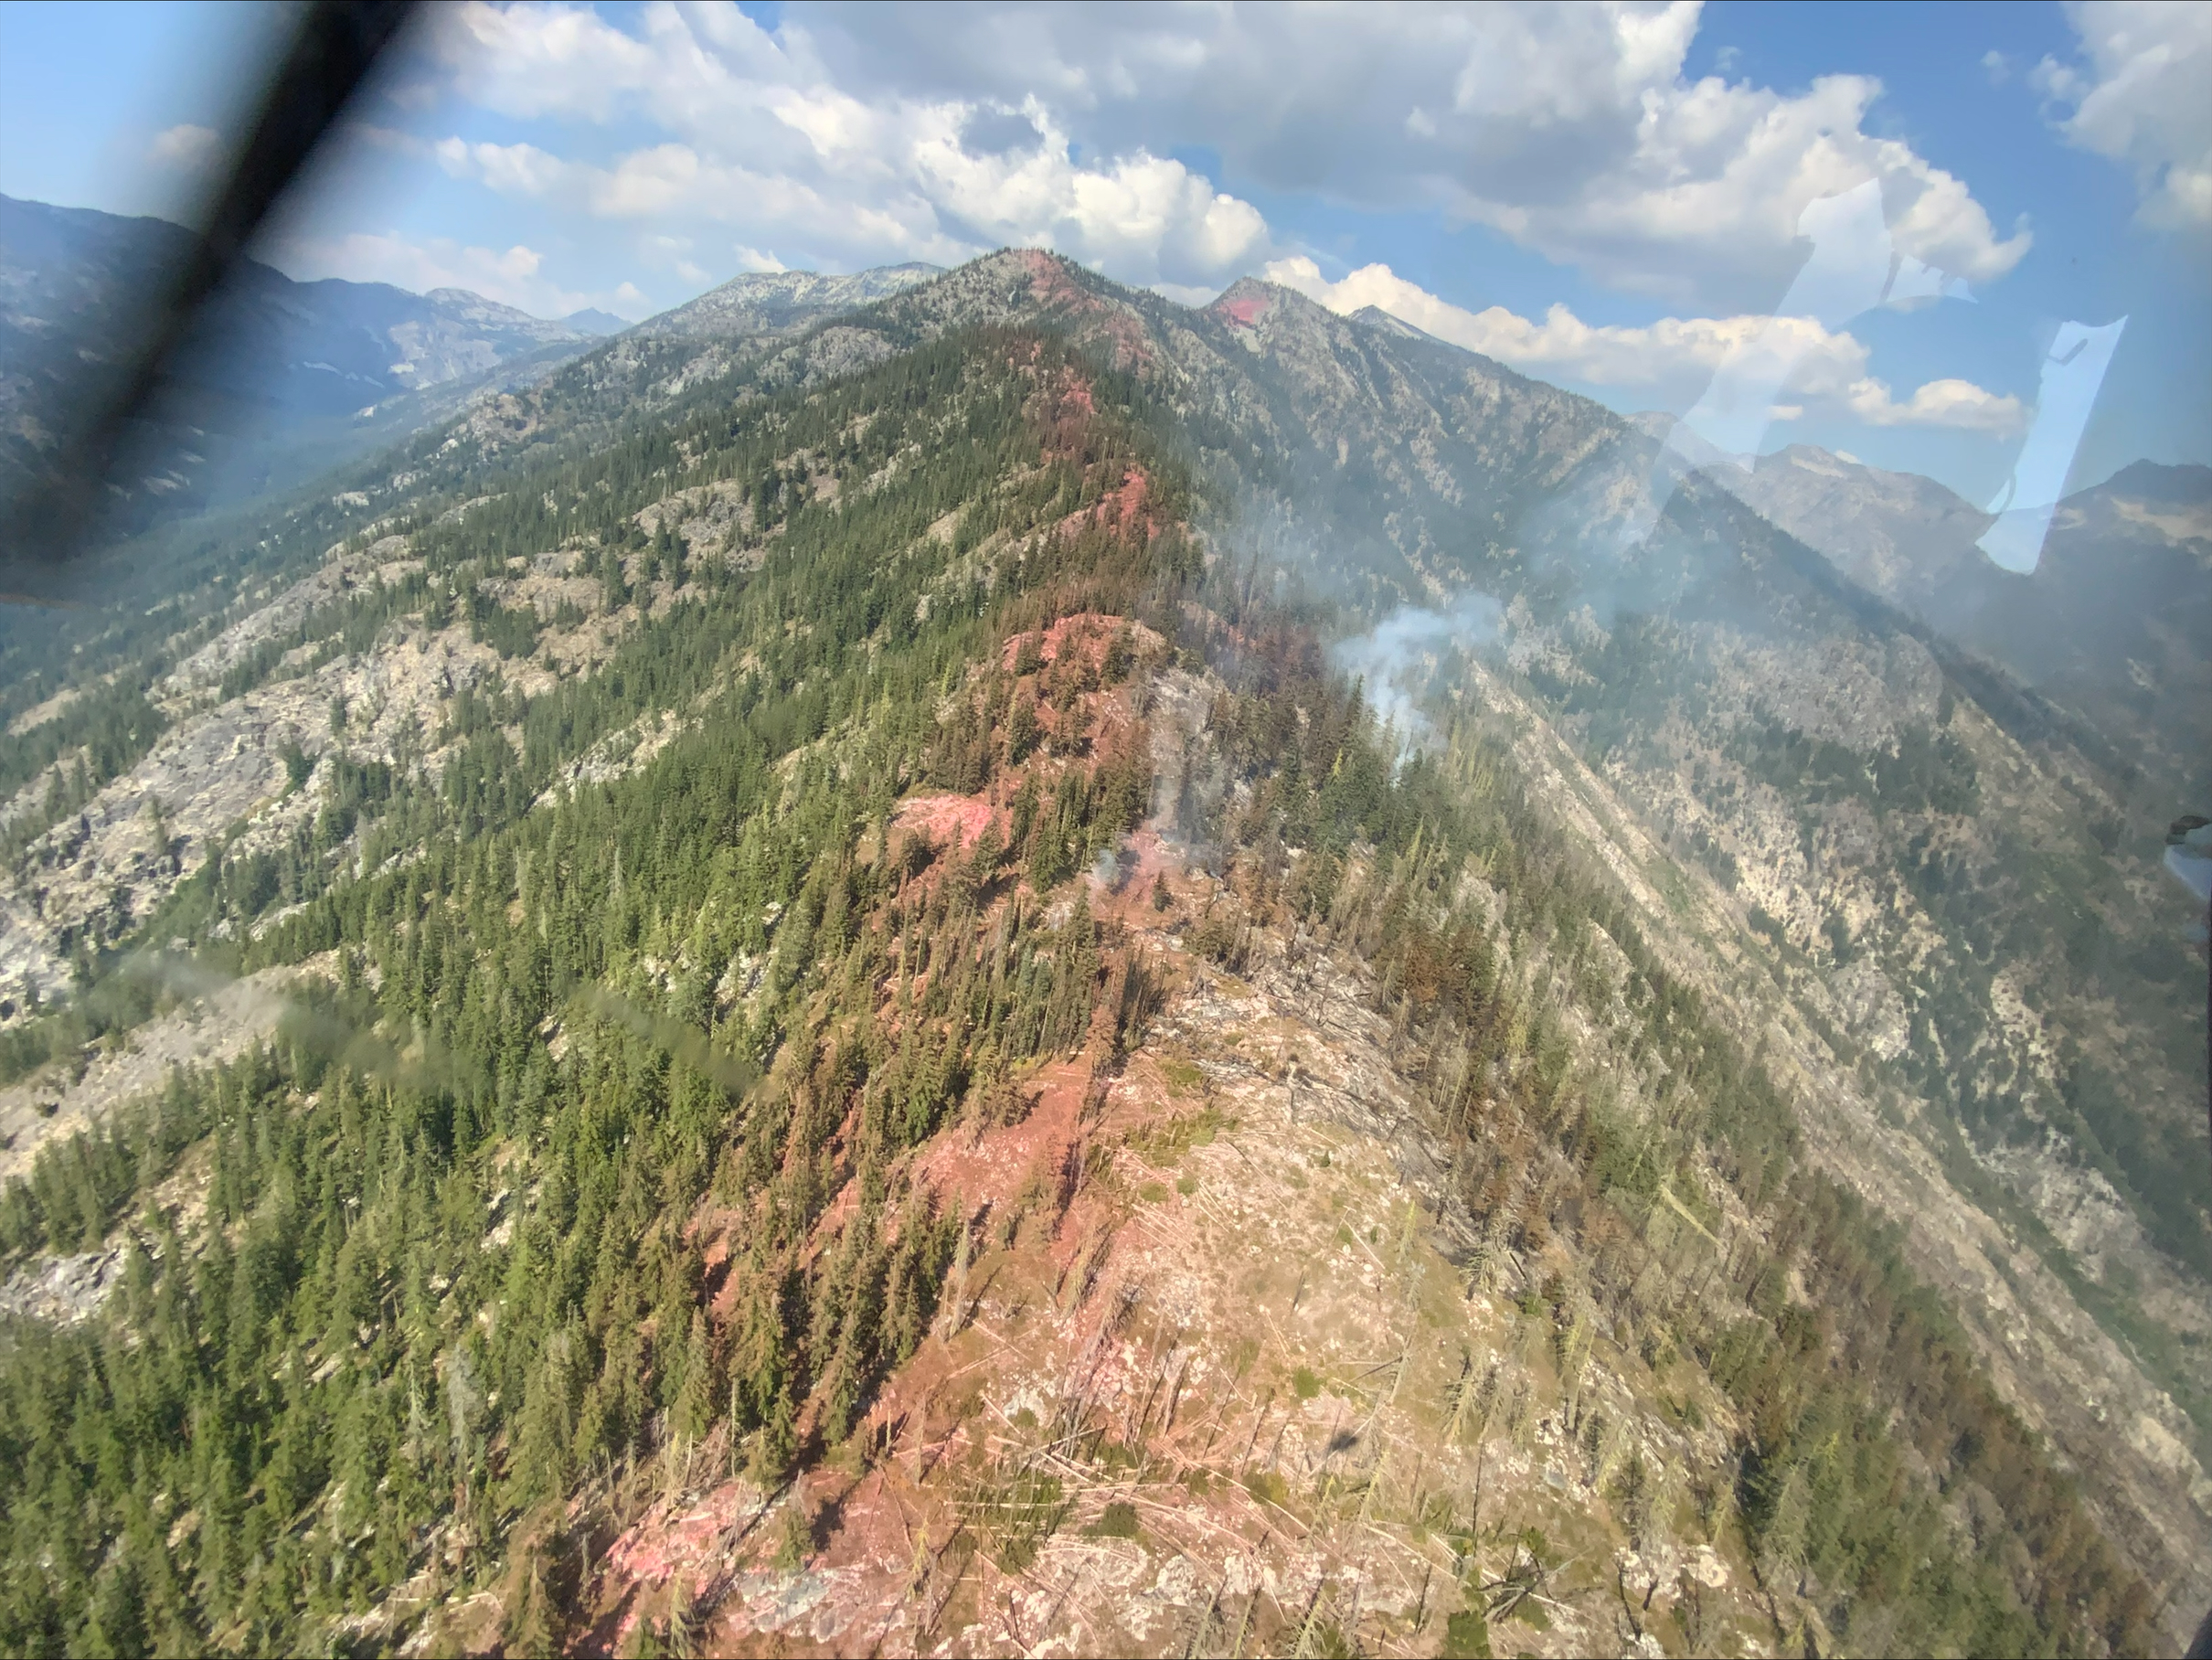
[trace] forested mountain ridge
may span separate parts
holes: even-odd
[[[1655,443],[1596,405],[1423,336],[1333,315],[1298,295],[1248,281],[1196,312],[1114,286],[1048,255],[1001,253],[788,342],[620,344],[537,399],[516,430],[592,420],[611,391],[678,400],[733,371],[768,388],[821,383],[971,321],[1048,325],[1137,378],[1164,402],[1216,497],[1229,549],[1420,644],[1357,659],[1367,673],[1420,684],[1455,643],[1491,638],[1512,679],[1655,836],[1656,892],[1717,886],[1683,940],[1683,971],[1729,999],[1746,1036],[1763,1030],[1778,996],[1807,1036],[1820,1077],[1855,1100],[1909,1164],[1933,1155],[1944,1172],[1920,1205],[1980,1240],[1964,1259],[2005,1258],[2003,1275],[1974,1274],[1973,1326],[2020,1376],[2021,1401],[2081,1460],[2113,1456],[2107,1397],[2134,1427],[2111,1482],[2201,1599],[2212,1577],[2190,1535],[2212,1518],[2207,1477],[2212,1253],[2199,1148],[2204,1063],[2185,919],[2156,863],[2173,800],[2131,749],[1904,610],[1870,594],[1703,477],[1686,480],[1647,535]],[[2108,654],[2096,666],[2106,685],[2130,672]]]
[[[1282,452],[1336,453],[1304,390],[1409,384],[1356,334],[1352,368],[1317,350],[1290,386],[1239,368],[1250,290],[1202,314],[1116,295],[1056,261],[1005,255],[791,343],[622,342],[447,433],[269,540],[351,516],[329,561],[165,646],[158,674],[109,683],[150,711],[151,738],[89,689],[23,725],[30,803],[85,788],[87,841],[50,815],[39,949],[82,965],[68,1009],[14,1022],[16,1065],[171,1018],[186,971],[107,953],[179,941],[201,971],[301,975],[278,1040],[47,1152],[6,1203],[7,1250],[26,1264],[114,1252],[116,1295],[76,1325],[9,1328],[10,1641],[74,1650],[823,1644],[1221,1648],[1587,1648],[2147,1649],[2178,1564],[2123,1528],[2123,1567],[1912,1266],[1913,1245],[1819,1171],[1797,1116],[1818,1094],[1768,1055],[1692,927],[1717,911],[1648,915],[1570,794],[1581,756],[1525,748],[1576,712],[1523,665],[1477,670],[1428,757],[1400,760],[1250,560],[1316,518]],[[1613,463],[1561,393],[1504,380],[1489,423],[1446,420],[1510,485],[1452,505],[1473,525]],[[1386,478],[1452,483],[1413,420]],[[239,795],[162,796],[221,760]]]
[[[1253,557],[1382,622],[1348,659],[1377,677],[1449,686],[1437,661],[1488,636],[1510,676],[1686,870],[1681,879],[1727,889],[1689,946],[1709,987],[1750,972],[1744,1030],[1760,1030],[1775,990],[1802,1012],[1824,1073],[1884,1113],[1914,1118],[1949,1171],[1942,1204],[1993,1216],[2008,1257],[2027,1247],[2050,1274],[2027,1295],[1993,1289],[1984,1329],[1995,1348],[2017,1348],[2023,1325],[2062,1373],[2088,1341],[2131,1405],[2167,1497],[2143,1504],[2177,1545],[2206,1520],[2212,1253],[2200,1145],[2205,1057],[2185,908],[2156,864],[2186,769],[2187,688],[2206,672],[2204,645],[2161,620],[2204,600],[2203,558],[2186,540],[2143,549],[2156,580],[2115,578],[2101,623],[2070,642],[2060,692],[2128,681],[2140,632],[2158,633],[2159,745],[2141,715],[2101,728],[1989,661],[2025,644],[1960,612],[1961,641],[1868,593],[1701,476],[1686,482],[1648,532],[1654,446],[1598,406],[1421,336],[1336,317],[1296,294],[1246,282],[1195,314],[1058,269],[1018,282],[1026,256],[1009,255],[890,303],[883,329],[927,330],[934,305],[1048,315],[1162,388],[1210,475],[1236,492],[1235,532]],[[2084,518],[2138,522],[2130,487],[2120,481],[2062,511],[2045,585],[2090,586],[2111,548],[2079,534]],[[2102,1385],[2056,1374],[2028,1391],[2066,1413]],[[2026,611],[2045,634],[2082,605],[2037,588]],[[2111,1440],[2092,1411],[2076,1421],[2079,1457]],[[2045,1315],[2079,1301],[2095,1322]]]

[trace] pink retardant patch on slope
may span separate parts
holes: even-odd
[[[935,794],[911,798],[899,804],[894,822],[899,828],[924,833],[933,845],[957,851],[971,845],[993,821],[996,810],[987,798],[978,795]]]
[[[1057,528],[1069,534],[1093,523],[1111,525],[1133,524],[1141,516],[1146,498],[1148,477],[1142,470],[1132,468],[1125,473],[1123,484],[1105,495],[1090,508],[1078,510],[1063,518]],[[1148,534],[1157,527],[1148,526]]]
[[[1085,612],[1068,614],[1055,621],[1040,635],[1034,630],[1008,637],[1002,649],[1001,666],[1011,672],[1025,639],[1037,639],[1043,663],[1053,664],[1072,635],[1076,647],[1087,654],[1094,665],[1101,664],[1114,634],[1124,626],[1130,627],[1133,644],[1146,650],[1164,643],[1155,632],[1116,614]]]
[[[662,1583],[683,1572],[696,1573],[699,1563],[716,1557],[718,1542],[758,1515],[763,1497],[746,1484],[734,1481],[722,1484],[690,1506],[659,1506],[622,1533],[609,1548],[601,1570],[610,1580],[642,1584]]]

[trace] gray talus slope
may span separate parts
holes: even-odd
[[[942,273],[941,267],[913,261],[841,276],[796,271],[744,274],[639,325],[642,334],[700,338],[774,334],[806,326],[828,315],[872,303]]]
[[[1604,412],[1414,340],[1345,342],[1280,299],[1250,320],[1256,352],[1323,442],[1307,447],[1311,482],[1282,493],[1281,511],[1324,563],[1349,546],[1386,588],[1520,595],[1505,622],[1506,658],[1536,695],[1528,709],[1608,771],[1617,798],[1684,855],[1702,855],[1732,892],[1727,908],[1770,936],[1749,951],[1812,1032],[1809,1101],[1856,1096],[1864,1134],[1826,1140],[1837,1174],[1918,1218],[1926,1271],[1970,1302],[1987,1291],[1947,1236],[2000,1239],[2007,1263],[2034,1251],[2039,1318],[2075,1304],[2037,1340],[2010,1294],[1973,1322],[1992,1361],[2026,1407],[2103,1486],[2156,1579],[2199,1601],[2211,1584],[2205,1561],[2206,1236],[2201,1192],[2164,1175],[2201,1165],[2202,1061],[2180,929],[2153,866],[2169,803],[2145,801],[2104,720],[2072,720],[2073,686],[2055,675],[2038,697],[1855,585],[1707,487],[1684,490],[1651,543],[1624,545],[1648,452],[1618,436]],[[2148,1424],[2098,1416],[2118,1399],[2150,1401]],[[1898,1131],[1875,1107],[1900,1101],[1922,1128]],[[2015,635],[1958,628],[1986,656]],[[2065,527],[2048,562],[2056,575],[2076,561]],[[1737,997],[1714,958],[1697,977]],[[1958,594],[1979,571],[1970,566],[1928,604]],[[1880,1173],[1891,1164],[1921,1170],[1906,1186]],[[1372,527],[1364,545],[1337,529],[1360,519]]]
[[[1741,902],[1696,861],[1676,858],[1651,831],[1650,779],[1618,769],[1593,769],[1506,677],[1477,668],[1482,706],[1520,733],[1514,753],[1544,804],[1613,871],[1670,964],[1714,995],[1716,1006],[1794,1091],[1812,1161],[1905,1226],[1911,1257],[1959,1319],[1999,1389],[2077,1472],[2099,1524],[2169,1601],[2167,1628],[2183,1642],[2190,1615],[2212,1597],[2212,1557],[2205,1550],[2212,1484],[2193,1444],[2199,1433],[2125,1332],[2113,1333],[2079,1293],[2078,1260],[2037,1250],[2035,1224],[1961,1161],[1934,1109],[1898,1089],[1885,1069],[1855,1063],[1819,986],[1775,974],[1775,958],[1743,930]],[[2202,1283],[2164,1265],[2122,1213],[2107,1226],[2128,1236],[2132,1260],[2147,1265],[2140,1294],[2179,1327],[2202,1332]],[[2084,1211],[2079,1177],[2065,1193],[2044,1196]]]

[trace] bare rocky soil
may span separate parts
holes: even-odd
[[[66,1257],[44,1259],[17,1271],[0,1290],[0,1316],[25,1316],[65,1325],[80,1321],[96,1313],[121,1281],[124,1252],[118,1247]]]
[[[169,1012],[133,1029],[112,1048],[101,1047],[74,1079],[66,1072],[43,1074],[0,1091],[0,1181],[27,1177],[41,1147],[79,1133],[97,1129],[118,1106],[162,1088],[172,1068],[210,1066],[234,1059],[274,1028],[285,1007],[284,988],[302,970],[269,969],[228,984],[188,977],[188,969],[175,972],[182,1001]]]
[[[1778,1620],[1728,1523],[1728,1417],[1708,1386],[1690,1413],[1643,1360],[1601,1334],[1563,1382],[1550,1313],[1523,1314],[1508,1291],[1574,1264],[1568,1256],[1484,1255],[1434,1114],[1395,1061],[1391,1027],[1368,1006],[1373,987],[1333,960],[1265,935],[1241,979],[1189,955],[1173,929],[1218,890],[1146,835],[1119,891],[1140,896],[1167,868],[1177,903],[1166,918],[1095,887],[1092,897],[1180,986],[1139,1052],[1111,1074],[1096,1051],[1033,1078],[1028,1115],[1007,1129],[953,1132],[914,1173],[970,1218],[970,1240],[930,1340],[883,1392],[856,1441],[867,1463],[830,1463],[774,1494],[716,1476],[728,1452],[709,1443],[573,1507],[616,1532],[590,1588],[595,1653],[678,1634],[700,1652],[1016,1654],[1265,1652],[1433,1652],[1449,1615],[1510,1587],[1492,1639],[1533,1655],[1675,1652],[1689,1632],[1706,1652],[1768,1653],[1807,1617],[1786,1597]],[[1629,1462],[1663,1474],[1662,1521],[1624,1527],[1614,1498]]]

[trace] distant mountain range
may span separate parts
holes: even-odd
[[[2202,784],[2212,745],[2212,682],[2199,642],[2212,637],[2212,469],[2141,463],[2069,500],[2055,520],[2041,569],[2025,578],[1998,569],[1973,546],[1989,516],[1932,479],[1878,469],[1813,446],[1792,445],[1746,468],[1691,445],[1704,475],[1826,559],[1849,580],[2086,718],[2113,745],[2166,781]],[[288,485],[453,413],[476,397],[526,387],[603,337],[631,329],[622,319],[593,309],[547,321],[454,287],[417,294],[388,284],[294,280],[250,261],[185,370],[171,409],[175,427],[140,493],[139,516]],[[81,361],[112,353],[137,301],[188,247],[188,233],[169,222],[0,197],[0,501],[38,481],[82,395]],[[690,340],[707,347],[686,372],[694,378],[739,353],[902,294],[944,272],[912,261],[840,276],[800,271],[745,273],[634,327],[637,352]],[[1433,588],[1439,568],[1416,561],[1378,583],[1395,555],[1358,571],[1374,601]],[[1467,356],[1371,306],[1349,320],[1416,353]],[[1645,437],[1664,438],[1674,418],[1652,412],[1627,422]]]
[[[210,432],[248,440],[293,435],[300,422],[351,417],[392,397],[476,378],[518,360],[565,357],[628,325],[606,313],[588,310],[551,322],[453,287],[420,295],[388,284],[329,280],[298,282],[261,261],[249,261],[204,332],[175,388],[170,416],[199,439]],[[83,402],[82,365],[119,356],[144,297],[159,286],[190,246],[189,232],[166,221],[0,197],[0,500],[38,479]],[[193,498],[208,445],[192,442],[186,454],[166,455],[148,498]]]
[[[1880,470],[1813,446],[1791,445],[1746,468],[1717,454],[1704,458],[1703,474],[1828,559],[1849,579],[2087,719],[2138,767],[2201,793],[2212,758],[2212,467],[2138,463],[2067,499],[2054,519],[2037,569],[2026,576],[1999,568],[1975,546],[1992,516],[1923,475]],[[1664,439],[1674,419],[1658,413],[1635,417],[1632,425]]]

